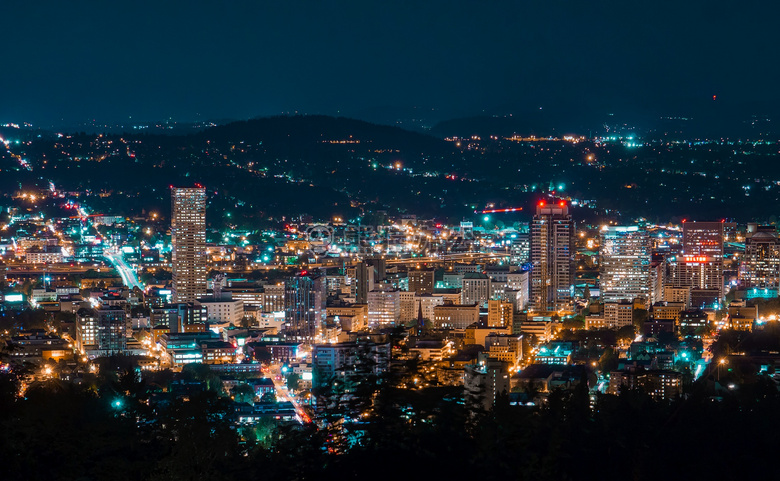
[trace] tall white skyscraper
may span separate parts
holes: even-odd
[[[633,301],[639,297],[647,307],[650,299],[650,270],[651,254],[649,236],[646,231],[635,226],[609,226],[601,228],[600,237],[599,259],[600,271],[600,287],[601,297],[604,302]]]
[[[531,224],[531,305],[530,310],[537,313],[547,313],[560,311],[573,312],[574,284],[574,224],[565,201],[549,204],[542,200],[537,206],[536,213]]]
[[[190,188],[178,188],[174,187],[171,194],[172,206],[171,222],[173,298],[174,302],[190,302],[206,295],[207,291],[207,264],[205,222],[206,202],[206,195],[205,188],[200,187]]]

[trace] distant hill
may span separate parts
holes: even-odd
[[[446,154],[453,151],[451,145],[433,136],[406,130],[396,127],[376,124],[348,118],[317,115],[300,115],[298,116],[276,116],[229,123],[207,129],[194,135],[199,138],[219,143],[232,143],[242,142],[256,144],[260,142],[269,149],[283,151],[287,154],[306,152],[332,141],[357,142],[348,144],[356,153],[383,150],[396,150],[406,153]]]
[[[552,190],[587,202],[589,213],[663,220],[678,217],[769,219],[777,215],[775,209],[780,201],[778,154],[775,144],[718,142],[709,144],[664,142],[653,147],[591,142],[511,142],[487,138],[491,135],[561,135],[573,132],[558,127],[558,113],[527,112],[525,116],[485,116],[442,122],[435,130],[437,135],[482,136],[482,141],[448,142],[441,137],[353,119],[317,115],[261,118],[225,124],[182,135],[161,135],[150,132],[99,135],[81,134],[35,138],[0,150],[0,198],[24,187],[48,188],[51,180],[60,190],[110,194],[110,197],[90,196],[89,205],[97,211],[132,215],[153,209],[164,214],[170,205],[170,185],[204,185],[209,191],[209,220],[216,226],[257,226],[291,219],[306,213],[320,220],[335,216],[353,219],[379,210],[455,220],[476,219],[474,212],[487,208],[527,207]],[[715,102],[700,106],[695,117],[675,116],[646,120],[647,134],[676,138],[712,124],[708,119],[724,119],[748,132],[774,126],[769,116],[750,117]],[[627,116],[618,112],[594,115],[592,122],[618,132],[638,132]],[[533,214],[529,209],[488,218],[508,225]],[[590,218],[584,213],[577,213],[580,219]]]

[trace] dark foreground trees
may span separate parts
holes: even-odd
[[[102,380],[97,389],[54,381],[29,387],[23,400],[4,395],[0,416],[2,480],[135,480],[402,479],[636,479],[747,479],[773,470],[775,434],[780,427],[780,397],[774,382],[767,376],[714,399],[698,383],[688,399],[659,404],[640,392],[630,391],[617,396],[600,396],[593,402],[585,388],[569,393],[553,392],[544,407],[510,406],[508,397],[501,397],[491,413],[467,409],[459,388],[397,389],[389,383],[374,391],[365,415],[340,428],[259,425],[257,429],[233,427],[229,401],[209,391],[160,402],[154,386],[124,386],[128,379]],[[4,377],[0,386],[10,394],[17,387],[17,380]],[[342,431],[352,435],[349,441],[334,439]]]

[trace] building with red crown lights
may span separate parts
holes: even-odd
[[[683,221],[683,242],[681,255],[670,262],[671,285],[675,287],[691,287],[691,305],[696,308],[710,308],[717,309],[722,305],[724,288],[723,270],[724,238],[724,222],[705,222]]]
[[[531,304],[530,308],[533,312],[541,314],[563,312],[572,312],[574,293],[574,224],[565,201],[549,203],[543,200],[537,204],[536,213],[531,224]]]

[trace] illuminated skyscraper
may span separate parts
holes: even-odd
[[[76,347],[82,352],[89,352],[93,354],[109,355],[125,352],[127,345],[127,339],[128,321],[124,309],[109,307],[97,309],[87,309],[83,308],[78,311],[76,319]]]
[[[531,282],[531,310],[538,313],[564,311],[569,312],[573,311],[574,283],[574,224],[566,203],[562,201],[556,204],[548,204],[542,201],[538,204],[531,226],[531,261],[532,265]]]
[[[767,294],[776,295],[780,279],[780,241],[774,226],[760,226],[756,224],[748,224],[747,233],[745,241],[745,255],[741,264],[739,275],[741,287],[746,288],[758,288],[767,289]]]
[[[376,272],[374,268],[366,262],[364,261],[356,265],[356,303],[361,304],[367,304],[368,294],[374,287],[376,280]]]
[[[326,302],[327,298],[326,277],[317,277],[301,274],[285,280],[284,288],[285,306],[285,336],[290,340],[302,342],[315,342],[320,334],[327,315]]]
[[[723,300],[723,252],[724,226],[723,222],[683,222],[683,243],[682,254],[670,263],[671,284],[676,287],[691,287],[691,305],[695,308],[716,308],[720,306]]]
[[[378,284],[375,289],[369,292],[367,297],[368,309],[368,322],[370,327],[375,328],[394,327],[400,318],[401,313],[400,298],[400,292],[385,284]]]
[[[599,262],[600,268],[600,285],[601,297],[604,302],[632,301],[640,297],[646,306],[650,298],[650,267],[651,257],[649,237],[647,232],[635,226],[626,227],[620,226],[609,226],[602,228],[600,235]]]
[[[473,273],[469,272],[464,274],[461,293],[461,303],[464,305],[470,305],[474,304],[481,305],[485,304],[490,298],[490,287],[491,283],[490,279],[486,274],[480,273]]]
[[[515,238],[511,239],[510,258],[510,263],[513,265],[522,265],[529,262],[530,254],[530,232],[522,232],[517,233]],[[527,229],[527,224],[525,224]]]
[[[171,227],[172,247],[172,259],[173,301],[178,303],[194,301],[207,294],[207,266],[205,225],[206,197],[205,187],[173,188],[171,196],[172,202]]]

